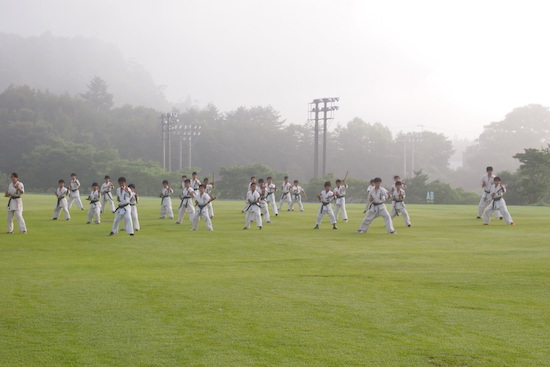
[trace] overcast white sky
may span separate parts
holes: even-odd
[[[165,85],[169,100],[176,101],[191,96],[201,107],[212,101],[222,112],[242,106],[271,105],[289,122],[302,123],[307,119],[307,104],[316,97],[341,97],[335,121],[343,125],[354,117],[387,125],[394,131],[418,131],[422,128],[452,136],[476,138],[485,124],[503,119],[513,108],[531,103],[550,104],[550,52],[548,46],[550,1],[516,1],[444,1],[276,0],[194,0],[0,0],[0,31],[31,36],[51,31],[54,36],[93,36],[117,45],[127,58],[138,62],[151,72],[157,84]]]

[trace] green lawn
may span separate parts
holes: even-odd
[[[419,366],[550,366],[550,214],[545,207],[509,207],[516,224],[515,228],[495,219],[488,228],[475,219],[475,206],[409,206],[413,227],[406,229],[400,217],[394,222],[398,235],[387,234],[379,217],[366,235],[355,233],[362,219],[363,205],[348,205],[350,223],[339,222],[339,230],[332,230],[326,216],[320,230],[313,230],[318,205],[306,204],[304,213],[284,211],[261,231],[254,227],[244,232],[243,202],[215,202],[214,232],[207,231],[202,220],[197,231],[192,233],[187,217],[179,227],[174,220],[158,220],[159,198],[142,198],[139,209],[142,231],[131,237],[123,232],[109,238],[113,215],[105,213],[102,224],[86,224],[86,214],[72,207],[72,221],[50,221],[55,201],[53,196],[25,195],[25,216],[30,234],[5,234],[5,222],[0,237],[0,366]]]

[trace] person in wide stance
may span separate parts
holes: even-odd
[[[246,230],[250,228],[250,223],[255,220],[257,225],[258,229],[262,230],[262,222],[260,202],[261,200],[261,196],[257,189],[257,185],[255,181],[250,185],[250,189],[247,193],[247,207],[245,208],[246,214],[246,223],[244,229]]]
[[[58,182],[58,187],[55,192],[57,200],[52,220],[57,220],[59,215],[62,210],[66,220],[69,221],[71,217],[68,208],[68,203],[66,198],[69,194],[69,190],[65,186],[65,182],[62,178]]]
[[[384,219],[386,229],[388,233],[395,234],[395,232],[391,218],[385,205],[385,201],[387,200],[389,193],[385,188],[381,187],[382,180],[378,177],[374,179],[374,187],[370,191],[368,197],[368,202],[369,204],[366,215],[360,227],[357,231],[359,233],[366,233],[370,225],[374,219],[380,216]]]
[[[391,196],[392,198],[391,216],[392,220],[395,216],[398,216],[401,212],[405,225],[411,228],[411,223],[409,215],[405,206],[404,202],[406,195],[401,181],[396,181],[394,184]]]
[[[132,236],[134,235],[134,230],[132,221],[130,205],[132,193],[130,189],[126,185],[126,179],[123,177],[119,177],[118,182],[120,187],[117,190],[117,194],[118,206],[115,211],[115,215],[113,223],[112,230],[109,236],[112,236],[118,232],[118,228],[121,221],[124,221],[124,228],[127,233]]]
[[[484,220],[484,225],[489,225],[491,215],[493,215],[497,210],[502,216],[508,225],[516,225],[507,209],[505,201],[503,197],[506,192],[506,189],[502,183],[501,179],[497,176],[498,177],[494,177],[494,182],[491,187],[489,195],[490,197],[490,201],[484,212],[483,216]]]
[[[192,230],[197,230],[199,221],[201,217],[204,219],[206,226],[209,231],[213,231],[212,223],[207,209],[207,205],[211,202],[217,198],[213,196],[211,198],[205,191],[205,187],[204,183],[199,185],[198,193],[195,197],[195,201],[197,208],[195,211],[193,219],[193,225]]]
[[[324,185],[324,190],[319,194],[317,196],[321,204],[314,229],[319,229],[319,225],[320,225],[325,214],[328,215],[332,225],[333,225],[333,229],[337,229],[336,223],[336,219],[331,206],[331,201],[338,197],[331,190],[331,185],[330,181],[326,181]]]
[[[21,233],[26,234],[27,230],[26,224],[22,214],[23,210],[23,203],[21,197],[25,192],[23,183],[19,181],[19,177],[17,173],[13,172],[10,176],[11,182],[8,187],[8,189],[5,193],[5,197],[8,197],[9,199],[7,206],[7,212],[8,210],[7,218],[8,234],[13,233],[14,229],[13,220],[14,216],[17,220],[18,228]]]

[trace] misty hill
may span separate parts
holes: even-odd
[[[25,85],[41,90],[47,90],[60,94],[67,93],[72,96],[78,95],[86,91],[86,86],[94,76],[98,76],[107,82],[110,91],[114,96],[114,103],[118,106],[126,104],[149,107],[163,110],[168,109],[169,105],[160,87],[155,84],[150,73],[137,63],[126,60],[118,48],[113,45],[94,38],[86,38],[80,37],[72,38],[54,37],[49,32],[37,37],[24,37],[12,34],[0,33],[0,91],[4,91],[9,85]]]

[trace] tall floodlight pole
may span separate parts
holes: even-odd
[[[172,113],[162,114],[160,119],[161,131],[163,146],[163,168],[166,170],[171,171],[171,140],[170,136],[176,132],[179,121],[177,113]]]
[[[189,141],[188,152],[188,161],[189,171],[193,170],[192,169],[192,150],[193,138],[198,138],[201,134],[202,125],[183,125],[183,128],[182,133],[185,138],[185,139]]]
[[[322,98],[313,100],[309,105],[309,120],[315,122],[314,141],[314,178],[318,178],[318,156],[319,154],[318,149],[319,141],[318,137],[319,131],[319,112],[323,112],[323,162],[322,173],[323,177],[326,176],[326,159],[327,151],[328,121],[334,119],[334,111],[338,110],[339,107],[334,104],[334,103],[339,101],[339,97],[334,97],[330,98]],[[323,102],[323,106],[321,109],[318,105]]]

